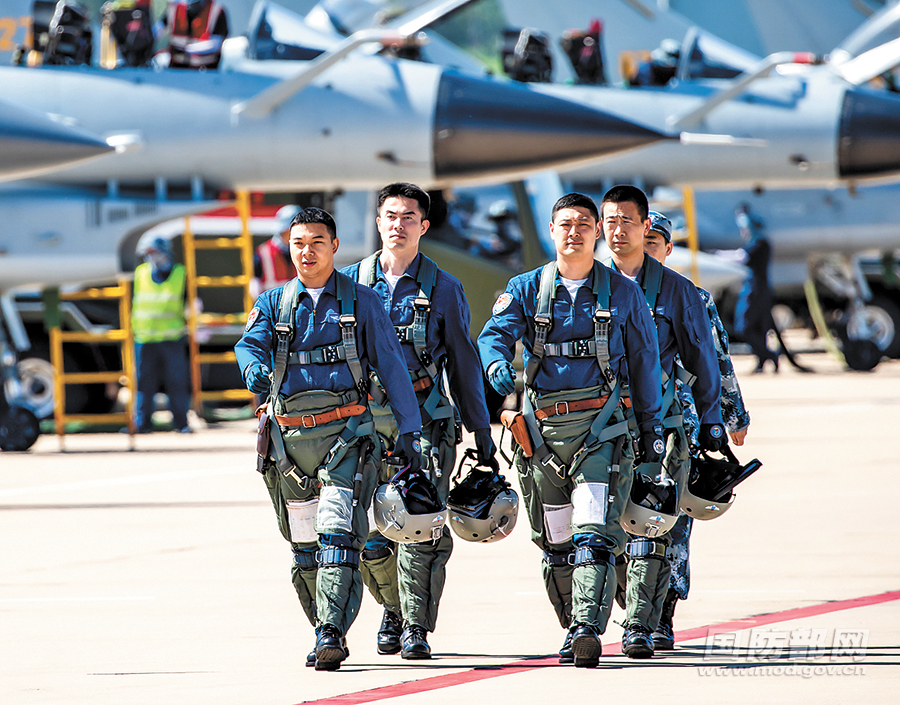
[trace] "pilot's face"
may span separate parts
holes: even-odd
[[[396,255],[417,252],[420,239],[428,229],[429,221],[424,218],[418,203],[415,199],[400,196],[387,198],[383,203],[376,221],[383,247]]]
[[[316,288],[324,285],[334,268],[334,256],[337,251],[339,243],[337,238],[332,239],[327,227],[321,223],[295,224],[291,229],[290,249],[291,257],[299,278],[304,285]]]
[[[650,222],[649,218],[641,220],[637,204],[628,201],[621,203],[614,203],[608,202],[603,205],[602,213],[603,229],[606,241],[611,250],[616,256],[624,258],[643,252],[644,239],[650,228]]]
[[[587,208],[577,206],[569,208],[561,208],[556,214],[550,224],[550,232],[557,254],[567,257],[582,255],[592,257],[599,234],[599,226],[592,214]]]

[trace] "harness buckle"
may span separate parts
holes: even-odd
[[[590,348],[592,340],[584,339],[579,340],[575,340],[571,342],[571,351],[572,356],[586,356],[592,354]]]
[[[611,314],[609,310],[601,309],[595,309],[594,318],[595,320],[601,322],[609,322],[611,319]]]
[[[332,362],[336,362],[340,360],[340,356],[338,350],[335,346],[330,346],[323,349],[324,356],[325,362],[331,363]]]
[[[315,415],[310,414],[308,415],[300,415],[301,427],[308,429],[314,428],[318,425],[315,416]],[[311,425],[308,425],[306,419],[311,419]]]
[[[431,305],[429,299],[422,297],[418,297],[414,299],[413,304],[414,308],[418,310],[430,311]]]
[[[554,405],[554,415],[567,415],[569,412],[569,406],[567,401],[560,402],[556,402]]]
[[[276,334],[283,335],[288,335],[291,330],[291,325],[288,323],[276,322],[275,326],[275,330]]]
[[[545,315],[541,314],[535,314],[534,318],[534,322],[536,326],[546,327],[550,327],[551,320],[550,316]]]
[[[357,321],[355,315],[351,314],[341,314],[339,317],[339,322],[342,327],[355,326]]]

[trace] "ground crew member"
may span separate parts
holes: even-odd
[[[148,433],[153,431],[152,418],[155,394],[162,386],[168,398],[173,417],[173,426],[179,433],[191,433],[187,418],[190,399],[190,387],[186,337],[185,300],[186,271],[184,265],[175,263],[169,242],[158,236],[148,244],[144,252],[144,262],[135,268],[131,324],[135,342],[135,362],[137,374],[137,386],[135,410],[135,423],[138,433]]]
[[[494,463],[495,446],[491,438],[479,358],[469,334],[470,311],[461,283],[418,251],[420,239],[428,231],[430,198],[422,189],[410,183],[393,183],[379,191],[377,225],[384,249],[342,271],[361,283],[371,286],[380,297],[401,341],[407,368],[416,391],[422,417],[422,442],[424,463],[442,501],[446,499],[461,434],[454,411],[444,388],[443,374],[446,370],[451,394],[467,428],[474,434],[479,463]],[[403,659],[430,659],[427,634],[435,629],[439,604],[445,580],[446,565],[452,550],[451,530],[445,525],[439,542],[394,545],[377,531],[371,533],[363,554],[362,573],[370,590],[385,611],[377,642],[378,653],[387,654],[400,652]],[[376,427],[390,449],[397,437],[398,427],[388,407],[373,404]]]
[[[282,286],[296,275],[290,252],[290,228],[292,220],[301,208],[295,205],[286,205],[279,209],[275,216],[276,233],[271,238],[257,247],[254,254],[254,278],[251,283],[251,294],[256,298],[261,292]]]
[[[223,43],[228,34],[228,25],[226,12],[224,6],[214,0],[189,0],[185,1],[170,2],[160,23],[169,29],[169,40],[170,68],[217,69],[220,61]]]
[[[668,476],[680,487],[686,482],[689,466],[689,451],[680,406],[674,392],[677,354],[681,366],[694,378],[692,390],[700,421],[699,443],[702,448],[717,451],[722,445],[724,432],[719,405],[721,382],[706,308],[693,285],[689,280],[644,254],[644,239],[650,229],[649,208],[646,195],[631,184],[612,187],[604,196],[601,207],[604,234],[612,255],[610,266],[641,285],[654,318],[658,335],[660,364],[668,393],[664,396],[670,408],[662,410],[667,439],[664,466]],[[653,653],[652,633],[658,624],[671,573],[667,552],[670,537],[665,535],[652,538],[632,536],[626,548],[627,564],[626,612],[623,652],[631,658],[649,658]],[[659,467],[647,466],[644,474],[657,475]]]
[[[317,670],[336,670],[347,655],[345,635],[357,615],[362,595],[362,582],[358,568],[360,552],[368,534],[366,514],[374,490],[375,472],[366,466],[368,453],[379,459],[380,449],[367,403],[369,369],[376,369],[397,420],[399,435],[395,451],[417,469],[420,464],[420,419],[414,391],[402,363],[402,351],[377,295],[334,270],[333,259],[339,245],[333,218],[320,208],[305,208],[293,218],[291,229],[291,254],[298,276],[282,288],[263,292],[250,314],[244,334],[234,349],[247,387],[257,394],[269,393],[269,412],[277,423],[269,424],[271,438],[262,453],[269,456],[262,468],[283,536],[290,542],[294,555],[292,579],[307,618],[316,628],[316,645],[312,660]]]
[[[724,425],[733,444],[739,446],[743,445],[750,423],[750,417],[744,403],[730,356],[728,335],[720,318],[712,294],[700,287],[695,288],[705,304],[716,352],[721,379],[720,405]],[[677,601],[687,599],[690,583],[689,542],[694,518],[682,512],[669,534],[671,542],[669,553],[672,573],[668,590],[663,605],[660,621],[652,636],[654,651],[673,649],[674,643],[673,615]],[[671,239],[672,222],[661,213],[649,211],[650,229],[644,239],[644,252],[664,265],[673,248]],[[677,383],[677,390],[691,449],[696,449],[699,441],[699,421],[689,385]]]
[[[547,592],[563,628],[569,629],[559,659],[583,667],[596,667],[602,651],[599,636],[605,631],[615,593],[614,556],[624,550],[625,534],[618,522],[631,486],[633,455],[623,408],[632,405],[640,434],[639,455],[642,462],[655,462],[662,456],[661,390],[657,335],[639,287],[594,260],[594,249],[601,232],[596,205],[588,196],[574,193],[561,197],[553,207],[550,231],[556,250],[556,260],[538,269],[513,277],[494,305],[491,316],[477,340],[486,376],[495,390],[504,396],[515,391],[513,361],[517,342],[522,339],[526,369],[523,409],[531,450],[520,443],[514,457],[535,543],[544,551],[543,574]],[[622,385],[630,386],[630,398],[622,398]]]
[[[750,272],[739,293],[735,308],[735,332],[750,345],[759,362],[753,373],[763,373],[765,361],[772,360],[775,372],[779,370],[779,354],[769,349],[767,343],[767,333],[775,326],[772,314],[773,296],[768,277],[768,270],[771,257],[771,246],[766,236],[763,222],[756,216],[752,214],[748,205],[744,203],[736,209],[735,218],[746,247],[739,251],[741,261],[749,268]]]

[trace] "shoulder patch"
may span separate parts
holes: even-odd
[[[258,307],[254,307],[249,314],[246,326],[244,331],[249,331],[257,319],[260,313],[260,309]]]
[[[503,312],[512,302],[513,298],[511,294],[506,291],[499,296],[492,309],[492,315],[496,315]]]

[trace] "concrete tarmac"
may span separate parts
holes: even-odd
[[[309,701],[329,703],[574,703],[655,701],[667,703],[897,703],[900,680],[900,558],[895,535],[900,493],[900,466],[896,450],[900,425],[900,362],[884,363],[871,373],[846,372],[823,353],[801,356],[816,374],[800,374],[784,365],[780,374],[751,375],[751,357],[734,357],[753,423],[739,458],[759,457],[765,466],[738,489],[734,507],[720,520],[695,523],[692,545],[693,582],[690,596],[676,611],[677,648],[647,661],[630,660],[619,653],[620,627],[612,622],[603,638],[604,654],[597,670],[559,665],[555,654],[564,636],[545,595],[540,575],[540,552],[532,545],[524,516],[509,539],[485,546],[456,540],[437,630],[430,638],[434,659],[415,663],[375,653],[375,637],[382,612],[368,594],[348,638],[351,655],[338,672],[321,674],[303,666],[314,639],[289,580],[291,552],[278,532],[268,496],[255,467],[255,422],[233,422],[186,436],[171,433],[137,437],[131,453],[125,436],[85,434],[67,437],[63,453],[55,436],[42,437],[29,453],[0,453],[0,703],[287,705]]]

